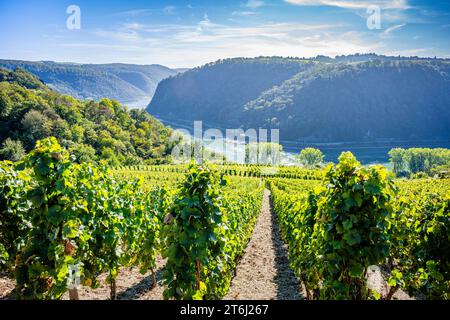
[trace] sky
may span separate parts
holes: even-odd
[[[89,63],[112,63],[159,64],[174,68],[190,68],[225,58],[267,56],[313,57],[319,55],[335,56],[344,54],[371,53],[394,55],[450,58],[450,0],[225,0],[187,0],[162,1],[158,0],[112,0],[106,1],[66,0],[0,0],[0,59]],[[79,8],[79,19],[70,8],[73,4]]]

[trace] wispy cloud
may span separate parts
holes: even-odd
[[[103,38],[105,38],[116,41],[124,41],[128,42],[137,41],[141,41],[142,39],[139,35],[137,31],[130,29],[121,28],[120,30],[113,30],[115,31],[99,29],[92,32],[93,35]]]
[[[261,7],[265,5],[264,1],[260,0],[248,0],[246,4],[244,6],[248,8],[255,9]]]
[[[156,11],[152,9],[132,9],[134,10],[129,10],[120,12],[115,15],[117,15],[134,17],[148,14]]]
[[[236,16],[250,16],[255,15],[258,13],[254,11],[235,11],[231,13],[233,14],[231,15]]]
[[[134,22],[123,24],[112,30],[97,30],[94,35],[102,38],[100,44],[92,43],[84,43],[70,44],[70,48],[87,48],[91,50],[98,48],[106,49],[108,37],[115,53],[114,59],[120,59],[122,53],[126,56],[133,52],[133,62],[138,63],[154,61],[172,66],[194,66],[222,58],[245,56],[250,57],[265,55],[270,56],[314,56],[320,54],[332,56],[357,52],[373,52],[382,45],[372,39],[366,39],[364,33],[343,30],[347,25],[342,23],[328,24],[304,24],[297,22],[269,23],[262,23],[251,26],[233,26],[216,23],[205,13],[203,18],[195,24],[143,24]],[[109,54],[109,50],[103,50],[102,55]]]
[[[383,9],[407,9],[411,7],[408,4],[407,0],[351,0],[285,0],[285,2],[290,3],[295,5],[312,6],[331,6],[349,9],[365,9],[372,5],[376,5]]]
[[[400,25],[395,25],[390,27],[384,30],[386,31],[382,32],[385,34],[383,35],[388,35],[399,29],[403,28],[406,24],[398,24]]]
[[[171,5],[169,5],[162,8],[152,9],[136,9],[124,11],[120,12],[114,15],[122,16],[135,17],[152,15],[153,14],[166,14],[170,15],[175,13],[176,9],[176,7]]]

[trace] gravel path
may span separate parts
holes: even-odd
[[[262,210],[255,227],[253,236],[247,247],[243,257],[236,270],[236,276],[232,281],[231,288],[225,300],[294,300],[303,299],[299,283],[289,266],[287,250],[279,232],[277,220],[270,203],[270,192],[265,189],[263,201]]]

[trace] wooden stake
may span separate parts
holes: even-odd
[[[111,291],[111,300],[116,300],[116,280],[115,279],[113,280],[112,281],[110,285]]]
[[[69,289],[69,296],[70,300],[79,300],[79,296],[78,289],[76,288],[72,288],[74,289]]]
[[[196,262],[197,272],[197,290],[200,290],[200,262],[198,258],[197,258]]]

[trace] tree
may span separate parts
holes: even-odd
[[[8,138],[22,141],[25,151],[29,152],[34,148],[37,141],[51,136],[56,137],[60,145],[70,149],[77,156],[78,162],[85,158],[89,162],[101,159],[100,155],[104,153],[104,158],[113,164],[143,164],[148,162],[159,163],[167,161],[173,147],[174,142],[170,141],[171,130],[144,111],[130,111],[115,100],[104,99],[99,102],[92,101],[88,102],[78,100],[69,96],[64,96],[40,84],[39,80],[23,70],[13,73],[0,67],[0,144]],[[27,89],[30,85],[34,89]]]
[[[245,154],[245,162],[248,163],[255,164],[276,165],[280,165],[281,153],[283,149],[281,144],[270,142],[260,142],[258,143],[251,143],[246,145]]]
[[[8,117],[13,107],[12,102],[10,98],[5,92],[1,91],[0,92],[0,118],[4,118]]]
[[[114,151],[111,148],[107,147],[105,148],[103,148],[100,158],[101,160],[105,160],[108,164],[112,166],[116,166],[120,164],[120,162]]]
[[[18,161],[22,159],[25,155],[26,153],[21,141],[19,140],[13,140],[9,138],[8,138],[3,142],[2,147],[0,150],[0,156],[3,160]]]
[[[301,151],[299,157],[298,155],[299,162],[308,167],[314,167],[319,165],[323,162],[324,158],[324,154],[319,150],[314,148],[306,148]]]
[[[32,148],[37,140],[43,139],[47,137],[51,134],[52,130],[52,123],[50,119],[45,115],[39,111],[35,110],[31,110],[26,113],[21,122],[23,128],[25,132],[26,137],[29,144],[28,147]]]
[[[401,148],[395,148],[391,150],[388,154],[390,157],[390,161],[393,165],[394,166],[393,170],[396,175],[398,175],[405,170],[405,156],[406,150]]]
[[[78,163],[89,162],[95,162],[97,158],[96,156],[96,152],[94,148],[88,145],[80,143],[75,143],[70,147],[69,152],[75,156]]]

